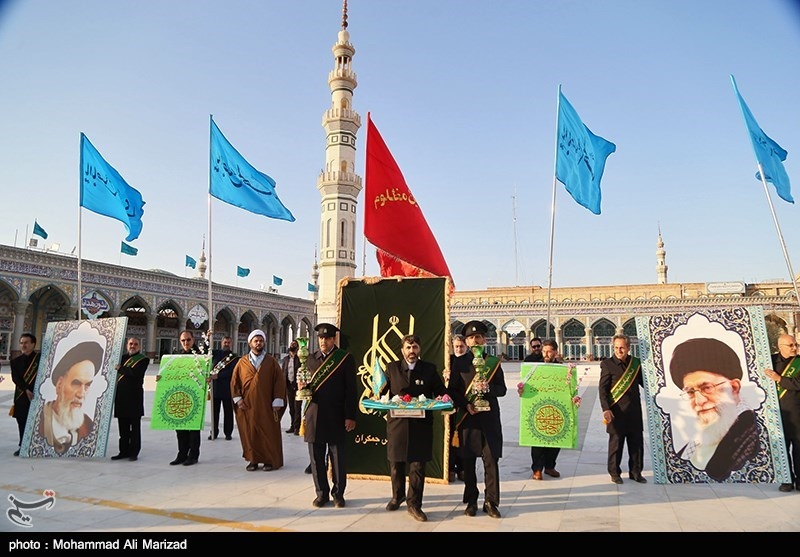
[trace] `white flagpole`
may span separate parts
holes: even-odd
[[[768,185],[766,180],[764,171],[760,161],[757,161],[758,165],[758,169],[770,209],[774,222],[779,240],[788,270],[795,294],[797,303],[800,305],[800,295],[797,284],[788,253],[778,220],[771,197]]]
[[[77,267],[78,287],[78,320],[81,320],[82,308],[81,309],[82,302],[82,257],[81,253],[82,247],[82,212],[80,204],[78,208],[79,214],[78,249]]]
[[[557,110],[556,135],[554,159],[554,171],[552,195],[551,214],[550,240],[549,259],[548,282],[547,307],[547,313],[545,327],[545,337],[549,339],[550,333],[551,297],[553,264],[554,242],[554,229],[556,202],[557,180],[558,139],[558,118],[560,107],[561,87],[559,84],[557,103]]]

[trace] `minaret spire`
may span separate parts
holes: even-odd
[[[348,18],[347,13],[347,0],[343,0],[342,19],[342,30],[346,30],[348,26],[347,19]]]
[[[657,265],[656,269],[657,273],[657,284],[667,284],[667,275],[668,267],[665,258],[666,254],[659,224],[658,227],[658,235],[656,257],[657,255]]]

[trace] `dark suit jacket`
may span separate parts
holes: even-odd
[[[643,432],[643,422],[639,387],[643,387],[642,371],[640,369],[635,381],[617,403],[612,405],[611,391],[613,386],[625,372],[631,356],[624,362],[619,360],[615,355],[602,361],[600,367],[601,371],[598,386],[598,392],[602,410],[611,410],[615,418],[605,427],[608,434],[625,434],[631,432]]]
[[[800,376],[793,378],[782,377],[778,385],[788,391],[779,399],[779,404],[785,438],[796,442],[800,437]],[[785,370],[792,358],[784,359],[778,354],[772,354],[773,370],[780,374]],[[800,463],[794,463],[796,467],[800,465]]]
[[[19,416],[27,416],[31,402],[23,391],[28,390],[33,392],[37,375],[36,370],[39,364],[39,353],[34,351],[29,355],[21,354],[10,361],[11,375],[12,380],[16,386],[13,403],[15,407],[15,414]],[[26,382],[24,378],[25,373],[33,361],[34,372],[30,380]]]
[[[304,441],[313,443],[343,444],[346,438],[345,419],[356,419],[358,410],[358,400],[356,390],[356,365],[354,357],[348,353],[333,374],[314,392],[305,414]],[[325,358],[321,351],[317,350],[310,354],[306,364],[312,374],[320,367]]]
[[[230,355],[234,356],[218,373],[217,379],[212,380],[213,395],[215,399],[227,399],[231,398],[231,392],[230,387],[233,370],[237,363],[238,359],[232,350],[212,350],[212,368],[222,361]]]
[[[433,412],[427,410],[424,418],[387,418],[387,459],[392,462],[425,462],[432,459],[433,430]],[[434,364],[419,359],[410,374],[406,360],[400,360],[389,364],[386,371],[390,397],[408,394],[415,398],[421,394],[430,399],[446,394],[447,390]]]
[[[289,362],[292,357],[291,354],[287,354],[281,361],[281,365],[284,375],[286,381],[287,387],[294,391],[298,390],[297,389],[297,374],[300,367],[300,361],[299,357],[296,353],[293,358],[294,362],[294,371],[295,377],[294,381],[290,381],[288,374],[288,368]]]
[[[144,416],[144,390],[143,385],[145,376],[150,360],[145,357],[132,366],[125,366],[125,363],[132,357],[126,354],[121,357],[120,367],[117,371],[117,379],[114,408],[114,417],[135,418]]]

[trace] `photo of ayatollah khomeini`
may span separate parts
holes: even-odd
[[[56,398],[43,405],[42,418],[39,424],[39,433],[58,455],[62,455],[88,435],[94,429],[94,423],[91,417],[85,413],[84,404],[97,372],[101,369],[105,348],[95,341],[83,341],[70,348],[55,365],[50,378],[55,388]]]
[[[669,373],[674,383],[681,391],[681,400],[691,408],[697,419],[695,437],[676,451],[678,457],[690,461],[697,469],[704,470],[712,480],[723,481],[734,471],[742,468],[747,461],[756,457],[760,449],[758,424],[755,413],[741,398],[743,369],[738,355],[729,345],[715,338],[693,338],[676,345],[669,363]]]

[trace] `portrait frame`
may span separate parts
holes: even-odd
[[[92,320],[61,321],[48,323],[43,340],[39,367],[29,416],[20,450],[20,456],[36,458],[41,457],[65,458],[69,457],[90,458],[104,458],[106,454],[109,431],[112,418],[117,375],[116,366],[120,361],[124,346],[128,317],[117,317]],[[87,433],[63,452],[57,451],[44,434],[46,409],[56,398],[56,388],[52,378],[54,370],[67,351],[83,343],[97,343],[102,349],[101,365],[95,375],[82,409],[84,414],[90,418],[92,424]]]
[[[763,369],[772,367],[763,309],[759,306],[745,307],[717,307],[678,313],[635,317],[643,372],[646,409],[655,483],[717,483],[705,470],[697,467],[681,455],[683,448],[699,435],[696,417],[670,376],[670,363],[675,347],[690,339],[711,338],[724,343],[734,351],[739,358],[742,369],[740,398],[754,412],[758,433],[758,448],[755,456],[746,460],[742,466],[732,471],[722,483],[786,483],[791,482],[775,384],[764,376]]]

